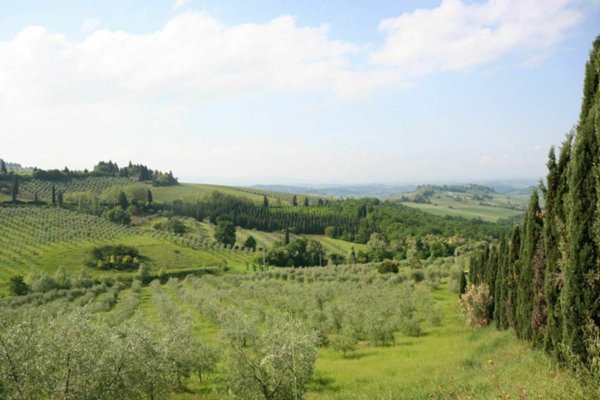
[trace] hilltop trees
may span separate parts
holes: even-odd
[[[0,159],[0,173],[5,174],[7,174],[8,173],[6,165],[3,159]]]

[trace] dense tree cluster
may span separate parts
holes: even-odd
[[[554,354],[561,360],[574,362],[600,375],[600,305],[600,218],[600,176],[599,172],[600,158],[600,36],[595,42],[586,70],[583,102],[579,122],[574,132],[568,135],[557,157],[553,148],[549,153],[547,183],[542,189],[546,209],[541,210],[537,192],[533,191],[523,225],[516,228],[511,237],[487,248],[471,261],[470,278],[473,283],[483,283],[488,286],[494,301],[488,310],[488,317],[494,317],[499,329],[513,328],[519,337],[528,340]]]
[[[82,171],[70,170],[66,167],[62,170],[54,169],[46,170],[34,168],[31,177],[38,180],[56,182],[66,182],[71,180],[92,177],[123,177],[145,182],[151,182],[155,186],[170,186],[178,184],[177,179],[174,177],[171,171],[165,172],[153,170],[142,164],[133,164],[129,162],[128,166],[120,168],[117,163],[101,161],[90,171],[86,169]]]

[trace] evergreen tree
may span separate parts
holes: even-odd
[[[520,265],[521,269],[517,284],[517,301],[516,330],[517,336],[523,339],[531,339],[533,335],[531,322],[532,318],[534,291],[534,258],[536,253],[538,241],[541,235],[541,231],[542,225],[540,216],[541,210],[540,210],[538,193],[535,189],[531,195],[524,223],[520,259]]]
[[[256,249],[257,243],[255,238],[251,235],[249,235],[247,239],[244,242],[244,248],[248,249],[252,249],[254,252]]]
[[[19,186],[18,179],[16,175],[13,176],[13,181],[11,191],[12,201],[15,202],[17,201],[17,197],[19,192]]]
[[[5,174],[7,174],[8,173],[6,165],[3,159],[0,159],[0,173]]]
[[[288,245],[290,242],[289,228],[285,228],[284,237],[284,245]]]
[[[600,59],[600,36],[594,43],[586,69],[583,101],[569,168],[569,207],[567,225],[569,247],[568,262],[564,272],[565,277],[563,302],[563,342],[572,354],[579,356],[585,365],[590,361],[587,354],[584,327],[591,321],[596,327],[600,326],[600,280],[597,279],[599,235],[598,226],[593,226],[599,215],[597,207],[597,198],[600,190],[598,172],[599,153],[598,138],[600,134],[600,95],[599,91]]]
[[[121,191],[118,196],[118,203],[121,208],[121,209],[126,210],[129,204],[126,194],[122,191]]]
[[[292,199],[292,205],[295,206],[293,207],[298,206],[297,197],[295,194]]]
[[[562,283],[563,283],[562,266],[567,264],[564,259],[567,253],[561,249],[566,248],[567,238],[565,228],[565,201],[568,190],[567,177],[567,169],[570,158],[573,134],[569,134],[560,151],[558,163],[553,148],[550,150],[548,163],[547,188],[545,192],[544,229],[544,243],[546,263],[544,290],[547,313],[546,331],[544,341],[544,347],[547,352],[557,352],[562,339],[562,313],[560,300]]]
[[[519,259],[521,244],[521,228],[517,225],[512,232],[509,244],[508,261],[508,275],[506,279],[507,285],[507,293],[506,316],[508,324],[516,331],[517,322],[516,321],[517,295],[517,285],[519,278],[521,268]]]
[[[266,195],[263,195],[263,206],[264,208],[268,208],[269,204],[269,203],[268,199]]]
[[[51,194],[52,205],[55,206],[56,206],[56,190],[54,185],[52,185]]]
[[[309,205],[309,201],[308,197],[305,197],[303,202],[303,206],[306,207],[310,206]]]
[[[59,207],[63,207],[63,195],[62,191],[59,190],[57,194],[57,199],[58,205]]]
[[[152,204],[153,200],[153,197],[152,192],[149,188],[147,191],[147,204]]]
[[[506,238],[502,237],[500,240],[498,250],[498,258],[497,273],[495,282],[494,311],[494,318],[497,330],[503,330],[508,328],[506,314],[507,292],[508,284],[507,286],[508,270],[508,246]]]

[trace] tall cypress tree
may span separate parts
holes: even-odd
[[[508,289],[509,285],[508,280],[509,275],[508,266],[508,244],[506,238],[503,236],[500,240],[498,250],[498,262],[496,279],[495,283],[494,312],[494,318],[497,330],[504,330],[508,328],[507,311],[507,305]]]
[[[521,269],[519,260],[521,244],[521,228],[517,225],[512,232],[509,244],[508,257],[508,275],[506,279],[507,285],[507,293],[506,316],[508,324],[516,331],[517,327],[516,317],[517,299],[517,286],[519,279]]]
[[[56,206],[56,190],[54,185],[52,185],[51,193],[51,197],[52,205],[55,206]]]
[[[565,269],[563,324],[563,342],[571,353],[580,357],[584,363],[588,362],[585,340],[585,325],[590,322],[600,327],[600,281],[597,277],[599,235],[598,226],[594,226],[594,221],[598,218],[597,201],[600,182],[598,176],[599,147],[598,143],[600,132],[600,100],[599,85],[600,63],[600,36],[594,43],[586,69],[583,101],[569,168],[569,209],[567,221],[568,240],[569,244],[568,264]]]
[[[19,186],[18,179],[16,175],[14,175],[13,178],[12,189],[11,187],[12,202],[16,202],[19,191]]]
[[[517,336],[524,339],[532,339],[532,326],[531,322],[532,318],[534,291],[534,258],[536,253],[538,241],[541,235],[542,224],[541,224],[539,200],[537,190],[534,190],[531,195],[527,212],[525,218],[523,229],[523,234],[521,247],[520,262],[521,269],[517,289],[517,304],[516,327]]]
[[[571,132],[562,145],[557,162],[555,156],[553,148],[550,152],[548,162],[547,189],[545,195],[544,240],[546,263],[544,290],[547,309],[547,323],[544,341],[544,349],[548,352],[553,353],[558,352],[562,338],[562,326],[561,291],[563,284],[563,266],[567,265],[566,255],[567,236],[566,231],[565,203],[568,191],[567,169],[570,159],[573,135]]]
[[[7,168],[5,163],[3,159],[0,159],[0,173],[5,174],[7,174]]]

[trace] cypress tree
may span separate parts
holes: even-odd
[[[560,297],[563,280],[562,266],[566,264],[567,251],[565,251],[567,240],[565,228],[565,201],[568,190],[567,177],[567,169],[570,158],[573,135],[571,132],[567,137],[561,148],[558,162],[556,159],[553,147],[550,151],[548,163],[547,188],[545,193],[544,240],[546,263],[544,290],[547,312],[546,331],[544,341],[544,349],[551,353],[558,351],[562,336],[562,314]]]
[[[55,206],[56,206],[56,190],[54,185],[52,185],[51,194],[52,205]]]
[[[13,178],[12,188],[11,190],[12,202],[16,202],[17,201],[17,197],[19,192],[19,188],[18,179],[16,175],[14,175]]]
[[[598,218],[597,201],[600,181],[598,175],[599,148],[598,143],[600,132],[600,95],[599,90],[600,58],[600,36],[594,43],[586,69],[583,101],[569,168],[569,208],[567,221],[568,241],[568,263],[564,272],[565,277],[563,303],[563,342],[572,354],[577,356],[585,363],[589,362],[586,349],[586,340],[584,328],[590,322],[600,327],[600,281],[597,277],[599,236],[598,226],[594,226],[594,221]]]
[[[303,202],[303,206],[306,207],[310,206],[309,205],[309,201],[308,197],[305,197]]]
[[[543,344],[545,332],[547,315],[547,308],[544,290],[546,261],[543,235],[540,235],[537,240],[535,254],[533,261],[533,271],[534,285],[533,290],[534,292],[531,322],[533,344],[537,346]]]
[[[61,207],[63,206],[63,195],[62,191],[59,190],[57,194],[57,196],[58,206]]]
[[[508,263],[508,275],[506,279],[507,283],[507,295],[506,316],[509,326],[513,328],[516,333],[517,325],[516,319],[517,297],[517,284],[519,280],[520,272],[520,262],[519,258],[521,245],[521,228],[517,225],[512,232],[509,244]]]
[[[293,206],[297,206],[298,204],[297,200],[297,196],[295,194],[292,199],[292,204]]]
[[[493,300],[496,296],[495,290],[496,288],[495,284],[498,267],[498,247],[494,244],[490,249],[488,258],[485,263],[484,280],[485,283],[489,288],[490,295]],[[492,320],[494,313],[495,302],[491,301],[488,306],[487,312],[488,314],[488,319]]]
[[[263,206],[264,208],[268,208],[269,204],[269,203],[268,199],[266,195],[263,195]]]
[[[7,174],[8,173],[6,165],[3,159],[0,159],[0,173],[5,174]]]
[[[153,200],[153,197],[152,192],[149,188],[147,191],[147,204],[152,204]]]
[[[508,275],[508,246],[506,238],[502,237],[500,240],[498,250],[498,258],[497,273],[495,283],[494,312],[494,318],[497,330],[503,330],[507,329],[506,306],[507,301],[508,287],[507,281]]]
[[[534,190],[531,195],[527,212],[525,218],[523,229],[523,234],[521,247],[520,262],[521,271],[517,283],[517,297],[516,330],[517,336],[523,339],[531,339],[533,335],[531,322],[532,318],[534,291],[534,258],[536,253],[538,241],[540,237],[541,233],[542,224],[541,224],[539,200],[537,190]]]
[[[284,245],[288,245],[290,242],[289,229],[287,228],[285,228],[284,237]]]
[[[129,204],[126,194],[122,191],[121,191],[118,196],[118,203],[121,208],[121,209],[126,210]]]

